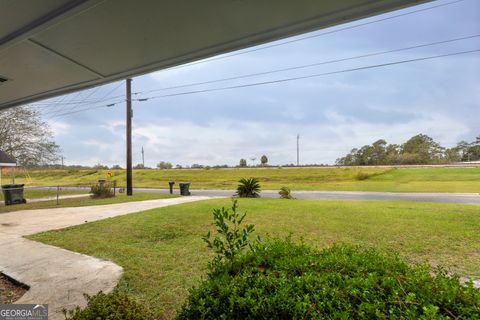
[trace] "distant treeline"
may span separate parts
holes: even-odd
[[[346,166],[369,165],[391,165],[414,164],[436,164],[457,162],[464,161],[475,161],[480,160],[480,136],[477,137],[475,141],[471,142],[461,141],[455,147],[449,148],[445,148],[428,136],[423,134],[417,134],[401,145],[395,144],[389,144],[383,139],[378,140],[371,145],[366,145],[360,148],[354,148],[345,156],[336,160],[336,164]]]

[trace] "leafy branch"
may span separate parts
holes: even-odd
[[[226,259],[232,263],[235,258],[235,256],[248,246],[251,248],[249,236],[254,232],[254,224],[249,224],[242,228],[241,225],[247,213],[240,214],[238,211],[237,199],[232,199],[232,205],[231,210],[223,207],[220,209],[214,209],[213,212],[214,223],[218,234],[213,238],[210,231],[202,238],[206,243],[209,248],[213,249],[217,256],[215,259],[216,262]]]

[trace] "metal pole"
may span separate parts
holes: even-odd
[[[56,200],[56,204],[59,205],[59,192],[60,188],[57,184],[57,189]]]
[[[145,168],[144,155],[144,149],[142,145],[142,162],[143,168]]]
[[[299,138],[300,138],[299,134],[297,134],[297,166],[299,166]]]
[[[131,79],[127,79],[126,82],[126,153],[127,151],[126,160],[126,172],[127,196],[131,196],[133,194],[132,177],[132,111],[131,88]]]

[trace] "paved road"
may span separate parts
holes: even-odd
[[[326,200],[386,200],[409,201],[432,202],[441,202],[465,204],[480,204],[480,193],[407,193],[385,192],[342,191],[292,191],[292,195],[299,199]],[[235,190],[206,190],[195,189],[191,190],[191,196],[230,197],[235,195]],[[134,192],[142,192],[161,193],[165,194],[169,193],[169,189],[141,188],[134,188]],[[267,198],[279,198],[278,191],[274,190],[265,190],[261,192],[261,196]],[[81,187],[62,187],[66,190],[89,190],[89,188]],[[174,191],[175,194],[179,194],[178,187]],[[36,187],[37,190],[43,187]]]
[[[293,191],[292,195],[299,199],[328,200],[387,200],[410,201],[437,202],[442,202],[466,204],[480,204],[480,194],[472,193],[403,193],[381,192],[363,192],[341,191]],[[234,195],[236,191],[230,190],[191,190],[191,194],[195,196],[204,196],[229,197]],[[279,198],[278,191],[270,190],[265,190],[261,192],[261,197],[272,198]],[[168,189],[159,189],[135,188],[134,191],[141,192],[168,193]],[[178,189],[173,193],[179,193]]]
[[[62,308],[73,309],[76,305],[84,306],[86,302],[82,294],[86,293],[92,295],[101,290],[105,292],[111,291],[116,285],[123,272],[122,268],[114,263],[23,238],[23,236],[49,230],[57,229],[155,208],[208,199],[207,197],[183,197],[177,198],[163,199],[84,207],[26,210],[0,214],[0,271],[10,277],[29,286],[29,290],[15,303],[49,303],[49,320],[63,320]]]

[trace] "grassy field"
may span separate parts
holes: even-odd
[[[277,199],[239,199],[240,209],[248,212],[246,222],[256,224],[256,234],[283,237],[292,233],[294,239],[304,238],[306,242],[321,247],[328,246],[335,242],[359,244],[397,252],[409,262],[428,262],[434,265],[445,265],[451,270],[465,276],[480,277],[480,206],[429,203],[394,202],[281,200]],[[122,266],[125,272],[119,284],[119,289],[133,295],[153,309],[162,318],[171,319],[186,297],[189,288],[197,283],[205,275],[207,263],[212,255],[200,238],[209,230],[213,230],[211,212],[213,207],[230,206],[230,199],[219,199],[166,207],[90,223],[70,228],[33,235],[28,238],[112,261]]]
[[[0,214],[8,212],[24,210],[53,208],[66,207],[72,207],[89,206],[109,204],[137,201],[149,200],[176,197],[175,195],[148,193],[142,193],[136,192],[132,197],[128,197],[124,194],[118,194],[115,197],[102,199],[93,199],[88,196],[77,198],[60,199],[58,205],[56,204],[56,200],[51,201],[31,202],[24,204],[18,204],[6,206],[0,204]]]
[[[356,191],[420,192],[467,192],[475,193],[480,192],[480,168],[369,168],[354,167],[350,168],[256,168],[234,169],[193,169],[171,170],[134,170],[134,183],[135,187],[168,188],[168,181],[172,180],[177,182],[191,182],[191,187],[198,189],[232,189],[236,188],[238,180],[244,177],[255,177],[259,179],[263,189],[278,189],[283,186],[287,186],[294,190],[323,190]],[[16,179],[28,185],[59,185],[89,184],[101,179],[105,179],[107,170],[50,170],[46,171],[29,171],[29,179],[24,178],[19,172]],[[125,185],[125,176],[124,171],[112,171],[119,185]]]

